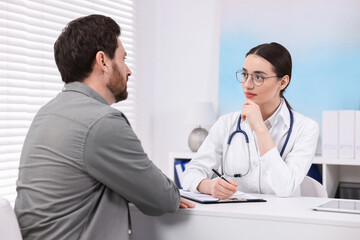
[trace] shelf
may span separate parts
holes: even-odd
[[[343,159],[335,158],[323,158],[320,156],[315,156],[314,161],[313,159],[313,164],[322,164],[337,165],[341,165],[356,166],[360,166],[360,159],[351,159],[341,158]]]
[[[360,159],[356,159],[342,158],[343,159],[337,158],[324,158],[318,155],[317,155],[314,157],[313,164],[320,164],[339,165],[358,166],[360,166]],[[197,152],[174,152],[170,153],[170,158],[177,159],[190,159],[194,157],[196,153]]]

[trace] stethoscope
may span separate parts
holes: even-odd
[[[251,164],[249,141],[249,139],[247,133],[243,130],[242,130],[240,125],[241,123],[241,113],[237,122],[237,127],[235,131],[231,133],[229,137],[227,142],[227,146],[224,153],[224,160],[221,161],[221,167],[223,174],[236,178],[245,176],[250,172]],[[227,174],[224,163],[227,158],[228,150],[230,145],[233,138],[237,133],[240,133],[244,135],[247,146],[248,154],[248,168],[246,172],[242,174],[240,173],[231,174]],[[288,141],[291,135],[294,120],[293,119],[293,115],[292,111],[288,108],[290,116],[290,126],[283,146],[280,153],[281,158],[283,154],[286,147],[288,143]]]

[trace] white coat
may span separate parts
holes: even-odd
[[[235,112],[222,116],[213,126],[210,130],[209,134],[199,149],[196,155],[188,165],[183,175],[183,188],[197,193],[197,187],[202,180],[213,176],[212,168],[221,169],[221,163],[224,161],[226,172],[230,175],[237,173],[245,173],[249,168],[249,173],[245,176],[239,178],[235,178],[225,175],[226,178],[230,178],[238,184],[238,190],[248,193],[274,194],[278,196],[300,196],[300,191],[299,187],[310,167],[315,154],[319,132],[318,124],[313,120],[293,111],[294,119],[292,132],[285,150],[282,157],[279,155],[284,143],[290,126],[290,116],[289,111],[283,99],[280,105],[276,111],[265,123],[276,146],[260,157],[258,149],[255,132],[252,131],[247,121],[241,121],[241,129],[245,131],[249,137],[250,157],[250,165],[249,163],[248,152],[246,144],[244,139],[244,135],[237,133],[229,147],[227,160],[223,160],[225,151],[228,146],[227,142],[231,133],[235,131],[240,112]]]

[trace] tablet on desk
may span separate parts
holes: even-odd
[[[332,200],[328,200],[322,204],[318,205],[320,206],[313,207],[314,210],[323,211],[337,212],[348,213],[360,214],[360,200],[356,200],[340,199],[339,200],[335,199],[330,199]]]

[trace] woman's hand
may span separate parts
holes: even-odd
[[[202,193],[209,194],[216,198],[225,199],[227,199],[231,197],[237,190],[238,185],[233,181],[229,180],[227,180],[231,183],[229,183],[220,178],[209,180],[211,179],[203,179],[199,184],[197,188],[198,191]]]
[[[264,123],[260,109],[258,105],[252,101],[248,99],[247,99],[244,104],[241,113],[242,120],[247,120],[252,130],[256,133],[267,129]]]
[[[180,203],[179,208],[194,208],[195,206],[195,204],[194,204],[189,201],[188,201],[181,197],[180,199]]]
[[[275,147],[275,145],[271,136],[263,120],[261,112],[259,106],[251,100],[247,99],[244,104],[241,114],[242,120],[246,119],[251,129],[255,132],[260,156],[262,156],[274,147]]]
[[[220,178],[218,178],[212,180],[213,184],[211,190],[211,195],[216,198],[225,199],[229,199],[237,190],[238,185],[233,181],[229,180],[227,180],[231,183],[229,183],[224,180]]]

